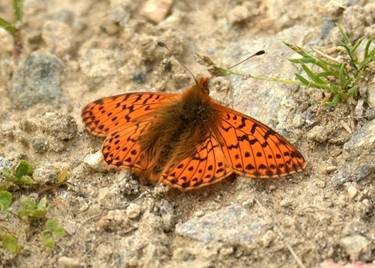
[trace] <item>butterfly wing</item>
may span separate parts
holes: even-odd
[[[282,136],[260,122],[250,117],[216,103],[216,108],[221,111],[221,117],[216,132],[219,139],[223,145],[225,157],[229,160],[236,173],[259,178],[268,178],[282,176],[302,171],[305,167],[306,163],[301,153]]]
[[[139,92],[135,93],[129,93],[103,98],[90,103],[82,110],[82,118],[88,130],[93,134],[99,136],[106,136],[120,128],[124,128],[126,126],[132,126],[136,122],[149,115],[156,109],[166,103],[171,101],[178,96],[178,94],[168,93],[160,93]]]
[[[224,154],[222,147],[213,133],[210,133],[203,143],[197,146],[196,152],[191,156],[186,158],[179,162],[167,166],[162,173],[160,182],[174,188],[176,188],[182,191],[186,191],[195,189],[219,182],[233,173],[233,171]]]
[[[150,162],[149,158],[143,154],[139,143],[139,139],[146,130],[151,123],[151,119],[146,119],[139,122],[136,122],[130,126],[124,126],[116,130],[107,136],[102,146],[102,151],[104,159],[107,164],[112,167],[130,167],[135,168],[142,171],[146,170]]]

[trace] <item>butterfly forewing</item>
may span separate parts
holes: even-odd
[[[254,119],[238,112],[220,105],[221,115],[221,119],[218,125],[217,132],[220,140],[223,144],[224,153],[235,171],[240,174],[245,174],[251,177],[255,177],[268,178],[286,175],[301,171],[305,168],[306,163],[302,155],[298,152],[296,148],[280,135],[265,125]]]
[[[98,136],[106,136],[112,132],[116,131],[117,128],[122,128],[126,126],[132,126],[133,122],[138,121],[150,114],[156,109],[166,103],[170,102],[179,95],[175,94],[169,93],[151,93],[139,92],[137,93],[130,93],[99,99],[87,105],[82,112],[82,118],[91,133]]]

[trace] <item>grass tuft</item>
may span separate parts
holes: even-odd
[[[4,29],[12,35],[14,43],[14,47],[13,52],[15,58],[17,59],[21,53],[22,49],[22,40],[21,35],[19,29],[19,25],[22,20],[23,16],[23,0],[12,0],[13,15],[13,19],[12,21],[8,21],[3,18],[0,17],[0,27]]]
[[[335,106],[340,102],[346,102],[350,97],[357,98],[360,86],[369,70],[369,64],[375,60],[375,49],[372,45],[372,40],[362,37],[354,41],[351,40],[346,32],[340,26],[341,38],[339,45],[342,49],[341,56],[336,59],[317,50],[313,53],[308,52],[306,49],[292,44],[284,43],[302,57],[288,60],[301,67],[303,74],[296,73],[296,79],[304,86],[321,90],[329,95],[327,102],[328,105]],[[363,46],[363,53],[359,52]]]

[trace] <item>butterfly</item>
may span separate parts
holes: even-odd
[[[144,92],[127,93],[109,97],[102,98],[90,103],[83,109],[82,114],[83,121],[90,132],[97,136],[105,137],[101,150],[105,161],[110,167],[123,168],[130,168],[137,174],[147,178],[152,181],[164,184],[182,191],[192,190],[216,183],[233,174],[242,175],[254,178],[273,178],[303,171],[306,165],[305,159],[300,152],[283,137],[264,124],[244,114],[222,105],[209,96],[209,77],[199,77],[193,86],[184,89],[182,93]]]

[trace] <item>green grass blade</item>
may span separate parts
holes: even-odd
[[[363,61],[368,57],[369,53],[369,49],[372,42],[372,41],[373,40],[369,39],[366,44],[364,51],[364,54]]]
[[[298,80],[302,82],[301,83],[307,87],[310,87],[311,85],[311,83],[309,81],[299,74],[296,73],[295,75]]]
[[[324,87],[326,83],[327,82],[323,80],[318,77],[307,65],[303,64],[302,67],[305,72],[311,79],[312,80],[313,80],[315,84],[318,84]]]
[[[343,28],[341,25],[338,25],[339,30],[343,38],[343,44],[350,44],[351,46],[351,41],[347,33]]]
[[[342,89],[346,87],[346,79],[345,64],[341,64],[341,66],[339,72],[339,78],[340,84]]]
[[[15,18],[15,22],[20,22],[22,20],[23,14],[23,0],[14,0],[12,1],[14,13]]]
[[[365,38],[366,37],[362,37],[358,39],[353,46],[351,50],[353,55],[354,54],[355,54],[358,48]]]
[[[4,28],[7,31],[12,34],[14,34],[17,30],[15,26],[11,23],[9,23],[9,22],[5,20],[0,17],[0,27]]]

